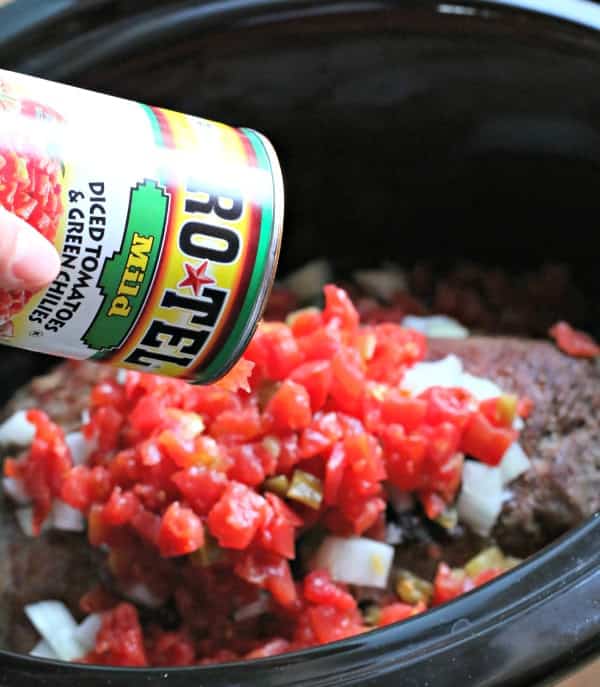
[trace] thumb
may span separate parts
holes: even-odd
[[[36,291],[51,282],[59,272],[60,263],[57,251],[53,245],[30,225],[19,217],[9,212],[0,206],[0,288],[8,290],[21,290]]]

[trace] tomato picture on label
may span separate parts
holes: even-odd
[[[0,137],[0,206],[27,222],[52,243],[55,239],[63,210],[62,195],[62,180],[63,174],[61,162],[53,158],[45,151],[28,144],[26,140],[16,141]],[[0,81],[0,116],[6,112],[15,112],[38,119],[53,120],[61,119],[59,114],[45,106],[29,100],[20,100],[12,94],[5,83]],[[13,316],[22,310],[32,296],[31,292],[20,289],[6,290],[0,288],[0,336],[9,337],[13,334],[10,322]]]

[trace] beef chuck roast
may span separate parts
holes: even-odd
[[[492,536],[508,554],[526,556],[538,550],[600,508],[600,370],[596,363],[567,357],[548,343],[508,338],[473,337],[462,340],[430,340],[429,357],[432,361],[453,353],[461,358],[467,371],[494,380],[503,390],[532,398],[534,409],[521,435],[521,443],[532,462],[531,470],[511,484],[512,498],[506,503]],[[22,610],[25,603],[46,598],[61,598],[74,610],[81,594],[91,588],[100,570],[99,552],[92,550],[84,536],[50,532],[36,540],[27,539],[19,531],[5,501],[0,499],[0,627],[0,645],[27,652],[34,643],[35,633],[25,620]],[[490,543],[459,526],[450,534],[415,511],[398,516],[396,525],[401,533],[394,565],[431,579],[440,560],[459,567]],[[90,389],[99,378],[116,373],[112,369],[92,363],[66,363],[22,388],[5,409],[7,415],[19,409],[35,406],[44,410],[68,431],[80,425],[82,410],[86,407]],[[359,599],[376,601],[387,593],[365,588],[357,591]]]
[[[466,339],[430,340],[428,358],[434,361],[452,353],[460,358],[469,373],[491,379],[507,392],[529,397],[535,404],[519,440],[532,462],[532,468],[509,486],[512,496],[506,503],[490,539],[482,538],[461,525],[449,532],[426,519],[418,510],[394,517],[401,541],[397,544],[394,565],[395,570],[404,568],[427,579],[432,579],[438,564],[443,561],[452,567],[459,567],[487,546],[497,542],[506,554],[522,557],[532,554],[600,509],[600,369],[596,362],[568,357],[548,343],[514,338],[472,337]],[[364,587],[359,598],[376,602],[388,594]],[[392,591],[394,580],[392,575],[388,592]]]
[[[534,408],[521,435],[521,444],[532,462],[532,469],[511,485],[512,497],[505,505],[493,534],[503,549],[512,555],[525,556],[538,550],[600,508],[600,369],[594,361],[576,359],[566,356],[549,343],[509,338],[474,337],[462,340],[431,340],[428,357],[433,360],[452,353],[461,358],[467,372],[492,379],[505,391],[529,397],[534,403]]]

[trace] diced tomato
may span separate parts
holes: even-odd
[[[298,341],[298,346],[306,360],[330,360],[342,346],[342,340],[341,332],[336,322],[331,322],[330,324],[307,335],[300,337]]]
[[[423,483],[423,471],[427,450],[427,440],[420,434],[406,435],[401,425],[390,426],[384,436],[384,441],[389,447],[390,452],[387,456],[386,464],[389,481],[403,491],[413,491],[419,488]]]
[[[131,520],[131,524],[135,531],[145,540],[152,545],[157,546],[161,524],[161,520],[159,516],[143,508],[139,508]]]
[[[458,596],[474,588],[474,584],[472,580],[461,571],[454,571],[445,564],[441,563],[438,568],[434,582],[434,591],[432,599],[432,605],[438,605],[452,600]]]
[[[166,421],[165,409],[163,403],[160,398],[150,395],[146,395],[140,398],[131,412],[128,419],[133,428],[138,431],[141,436],[146,436],[158,427],[161,427]]]
[[[203,516],[208,514],[210,510],[220,498],[227,484],[227,478],[223,473],[201,466],[194,466],[187,469],[174,473],[171,478],[187,501],[196,513]]]
[[[336,641],[343,639],[362,633],[366,629],[362,623],[359,612],[353,610],[345,611],[329,605],[318,605],[316,606],[310,606],[307,611],[309,617],[311,628],[315,636],[320,643],[324,643]]]
[[[215,386],[231,392],[236,392],[239,390],[250,392],[249,380],[255,364],[252,361],[241,358],[224,377],[215,382]]]
[[[297,593],[288,563],[286,559],[273,553],[259,550],[244,552],[235,567],[235,571],[238,576],[250,583],[268,590],[273,596],[276,602],[285,607],[293,605],[297,599]]]
[[[211,532],[217,539],[221,546],[236,549],[245,549],[251,542],[266,516],[266,500],[243,484],[235,482],[230,482],[219,500],[210,511],[208,518],[208,525]]]
[[[109,499],[103,507],[102,516],[106,523],[113,526],[123,525],[131,521],[134,516],[137,512],[140,506],[139,500],[133,492],[129,491],[124,492],[121,487],[116,486],[113,490]]]
[[[348,473],[351,477],[355,490],[359,493],[370,493],[371,491],[367,485],[383,481],[386,477],[386,471],[382,456],[382,451],[378,441],[372,436],[366,433],[352,434],[345,437],[344,442],[345,451],[348,458]]]
[[[419,397],[427,402],[426,420],[429,425],[437,425],[443,423],[450,423],[461,429],[466,425],[474,408],[474,401],[471,395],[461,388],[449,388],[434,386],[423,392]]]
[[[573,329],[568,323],[561,321],[554,325],[549,331],[550,336],[555,339],[558,347],[564,352],[571,356],[592,358],[600,356],[600,345],[589,335],[581,331]]]
[[[332,373],[330,361],[322,360],[320,361],[311,361],[303,364],[294,370],[290,376],[291,380],[303,386],[307,391],[310,397],[312,413],[316,412],[322,408],[325,403],[331,387],[332,379]]]
[[[295,555],[295,538],[296,530],[304,523],[277,495],[270,493],[265,495],[268,505],[265,521],[261,527],[257,540],[261,547],[289,559],[293,559]]]
[[[294,466],[300,461],[300,453],[298,449],[298,434],[291,432],[279,437],[280,447],[280,451],[278,459],[278,468],[279,472],[286,474],[290,472]]]
[[[265,376],[272,380],[280,381],[286,378],[304,359],[290,328],[281,323],[263,323],[256,332],[245,353],[245,358],[255,363]]]
[[[482,413],[478,412],[471,417],[462,437],[461,449],[464,453],[492,466],[498,465],[508,448],[516,439],[518,435],[513,429],[494,427],[490,421]]]
[[[347,461],[346,453],[343,442],[338,442],[333,448],[326,462],[326,467],[323,498],[325,505],[336,505],[338,498],[339,490],[341,486]]]
[[[332,581],[328,572],[323,570],[318,570],[310,573],[305,577],[303,586],[304,598],[311,603],[323,605],[329,605],[344,611],[355,609],[357,605],[355,598],[341,585],[336,584]]]
[[[416,398],[407,396],[398,391],[391,390],[385,397],[381,405],[381,416],[385,423],[393,423],[402,425],[407,432],[411,432],[422,424],[428,411],[428,400],[424,398]]]
[[[375,524],[380,513],[384,511],[386,505],[383,499],[376,497],[358,498],[352,492],[342,490],[339,499],[339,504],[341,511],[346,519],[351,523],[354,534],[359,535],[363,533]]]
[[[26,491],[33,501],[33,530],[36,534],[40,532],[43,523],[51,510],[53,498],[60,495],[63,480],[70,470],[71,466],[70,452],[66,445],[62,429],[52,422],[44,412],[30,409],[27,413],[27,420],[35,426],[35,434],[28,454],[17,461],[10,461],[6,468],[6,475],[21,478]]]
[[[102,623],[97,635],[94,650],[86,658],[86,662],[104,665],[131,666],[144,666],[149,664],[145,652],[141,628],[135,607],[130,604],[122,603],[113,610],[103,614]]]
[[[317,413],[314,417],[310,425],[302,432],[300,444],[300,454],[302,458],[308,458],[319,454],[323,454],[337,441],[343,436],[343,430],[340,421],[336,413]]]
[[[228,454],[232,458],[233,462],[227,473],[229,478],[255,488],[265,480],[265,471],[260,457],[258,453],[258,448],[253,444],[243,444],[243,445],[231,447]]]
[[[423,359],[426,351],[426,339],[424,335],[411,329],[406,329],[390,323],[384,323],[374,326],[377,343],[374,354],[368,363],[368,375],[370,379],[391,384],[398,383],[401,379],[405,368]]]
[[[281,430],[298,430],[308,426],[312,419],[309,394],[305,388],[296,382],[288,380],[281,384],[267,405],[265,412],[267,416],[271,418],[274,428]]]
[[[310,552],[312,535],[363,536],[384,542],[387,528],[385,494],[396,488],[419,498],[429,519],[437,518],[454,500],[462,479],[464,453],[495,465],[518,434],[511,428],[516,414],[528,416],[532,403],[506,395],[478,403],[465,389],[432,387],[416,397],[401,389],[405,371],[426,356],[425,336],[389,322],[368,327],[360,326],[357,312],[345,291],[329,286],[324,311],[314,309],[293,313],[287,324],[271,322],[261,325],[239,366],[221,383],[200,387],[175,379],[130,371],[119,381],[110,373],[101,376],[91,391],[90,417],[81,430],[95,447],[86,464],[73,467],[62,430],[36,410],[27,416],[37,429],[31,446],[21,458],[5,460],[4,475],[20,481],[32,499],[38,528],[58,497],[86,514],[89,541],[95,546],[107,546],[107,567],[119,593],[174,600],[179,625],[168,629],[145,623],[143,638],[135,610],[96,590],[81,601],[86,612],[107,612],[95,648],[83,661],[122,665],[182,665],[267,656],[347,637],[369,630],[358,611],[355,593],[320,570],[294,580],[290,563],[296,553],[296,537],[307,536],[306,553]],[[25,213],[35,198],[29,219],[42,228],[45,208],[61,207],[60,199],[51,202],[55,182],[48,168],[57,166],[47,158],[36,166],[0,152],[0,202],[8,193]],[[487,569],[472,578],[441,563],[434,582],[433,604],[443,603],[499,575],[501,570]],[[391,593],[382,600],[378,625],[395,623],[423,611],[425,606],[393,602]],[[49,198],[34,196],[39,184]],[[1,183],[9,172],[16,186]],[[0,320],[7,299],[0,293]],[[247,387],[239,388],[252,367]]]
[[[360,411],[362,397],[365,384],[365,375],[363,367],[363,362],[358,352],[352,349],[343,349],[334,355],[331,362],[331,368],[333,375],[331,387],[331,395],[340,410],[347,413],[356,414]]]
[[[210,426],[210,434],[215,438],[233,438],[239,441],[248,441],[258,436],[261,432],[262,426],[258,410],[254,407],[248,407],[241,410],[227,410],[218,415]]]
[[[323,312],[324,321],[327,323],[333,320],[338,320],[343,328],[351,331],[357,328],[359,323],[359,315],[347,294],[344,290],[332,285],[328,285],[324,287],[325,299],[325,308]]]
[[[458,451],[461,438],[461,431],[456,425],[450,422],[443,422],[435,426],[427,425],[423,426],[420,430],[427,437],[427,456],[428,460],[434,467],[445,463]]]
[[[202,523],[198,516],[189,508],[183,507],[177,502],[173,502],[162,516],[160,528],[158,535],[158,544],[162,557],[168,557],[181,556],[195,551],[204,545],[204,531]]]
[[[157,666],[188,666],[193,664],[195,659],[195,651],[193,642],[184,632],[162,632],[152,646],[150,655],[152,665]]]
[[[295,337],[298,338],[308,335],[318,330],[323,325],[323,319],[321,311],[316,308],[308,308],[291,313],[288,319],[291,330]]]
[[[419,603],[414,606],[400,602],[396,602],[382,607],[379,613],[378,626],[384,626],[403,621],[425,611],[426,607],[423,603]]]

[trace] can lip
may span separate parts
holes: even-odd
[[[222,368],[218,373],[210,376],[199,375],[192,383],[201,384],[208,384],[218,380],[227,374],[239,360],[248,346],[258,327],[273,287],[281,249],[285,208],[285,189],[282,169],[276,151],[268,138],[259,132],[252,130],[262,143],[266,153],[271,171],[273,206],[273,218],[271,239],[265,264],[263,284],[255,302],[249,320],[251,324],[240,339],[227,365]]]

